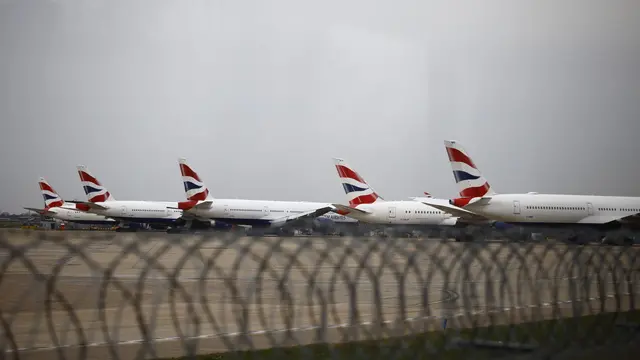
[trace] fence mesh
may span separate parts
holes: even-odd
[[[607,357],[638,345],[640,337],[636,334],[638,278],[637,248],[632,246],[578,246],[547,241],[532,243],[487,242],[459,243],[441,239],[358,237],[250,237],[229,233],[194,235],[153,233],[119,233],[8,231],[0,233],[0,307],[2,359],[157,359],[212,354],[210,358],[414,359],[427,358],[588,358],[606,350]]]

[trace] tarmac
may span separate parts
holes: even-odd
[[[73,232],[24,232],[0,233],[0,313],[2,320],[0,344],[5,355],[19,353],[21,359],[167,358],[187,354],[299,344],[370,339],[442,328],[444,318],[451,327],[479,326],[624,310],[637,305],[638,273],[637,247],[574,246],[551,243],[512,244],[496,242],[473,244],[420,239],[313,238],[240,237],[183,235]]]

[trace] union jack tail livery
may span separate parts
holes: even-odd
[[[77,169],[82,185],[89,202],[94,203],[109,201],[114,201],[115,199],[105,187],[100,184],[100,183],[92,173],[88,170],[86,166],[82,165],[78,165]]]
[[[343,187],[350,205],[352,208],[362,204],[371,204],[383,200],[365,181],[361,176],[342,159],[334,158],[334,162]]]
[[[456,182],[458,186],[460,197],[469,199],[476,198],[489,197],[495,194],[490,185],[478,169],[462,146],[455,141],[444,141],[446,150],[454,176]]]
[[[63,200],[51,186],[43,177],[39,177],[39,185],[44,201],[45,207],[45,211],[49,209],[62,206],[64,202]]]
[[[185,193],[188,200],[195,201],[206,201],[209,197],[209,191],[205,184],[200,178],[196,172],[187,163],[186,159],[180,157],[179,161],[179,165],[182,177]]]

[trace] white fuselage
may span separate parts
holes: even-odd
[[[423,225],[454,226],[457,222],[457,218],[448,213],[416,201],[379,201],[371,204],[362,204],[355,207],[359,209],[370,213],[362,213],[354,211],[346,215],[363,222],[374,224],[411,225]]]
[[[115,220],[106,217],[98,214],[81,211],[76,209],[75,203],[65,203],[60,207],[56,207],[52,208],[47,211],[47,216],[49,216],[62,221],[79,223],[94,224],[116,224]]]
[[[332,205],[326,203],[285,201],[252,200],[240,199],[211,199],[212,203],[207,207],[195,207],[186,211],[189,214],[202,218],[217,220],[230,224],[234,224],[254,226],[271,226],[280,221],[292,217],[311,211],[327,207]],[[351,220],[341,218],[338,214],[327,213],[323,215],[325,219],[327,218],[335,222],[347,222]]]
[[[584,195],[529,194],[499,194],[491,197],[487,203],[472,203],[464,207],[464,209],[497,221],[517,223],[543,223],[566,224],[604,224],[640,213],[640,197],[619,197]]]
[[[125,221],[145,223],[164,223],[169,224],[173,223],[182,216],[182,211],[173,208],[177,208],[177,202],[147,201],[124,201],[115,200],[95,203],[107,209],[90,208],[89,212],[105,216],[121,221]]]

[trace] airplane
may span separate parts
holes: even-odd
[[[347,197],[349,205],[337,204],[331,204],[338,209],[339,213],[366,223],[375,224],[406,225],[456,226],[460,226],[458,218],[445,211],[412,200],[400,201],[386,201],[342,158],[333,158],[336,169]],[[431,197],[432,201],[446,203],[448,200],[436,199]]]
[[[140,224],[149,224],[153,226],[164,225],[179,227],[187,224],[187,219],[183,218],[182,211],[174,209],[178,206],[178,202],[154,201],[124,201],[116,200],[108,190],[97,179],[88,169],[85,165],[78,165],[77,170],[88,201],[69,201],[75,202],[78,209],[84,211],[109,217],[118,221],[120,227],[119,231],[135,231]],[[215,225],[208,221],[198,225],[207,227]]]
[[[320,218],[324,221],[330,221],[338,223],[355,222],[339,214],[332,214],[333,207],[326,203],[291,201],[252,200],[244,199],[219,199],[211,197],[208,189],[199,176],[187,162],[185,158],[179,158],[179,165],[187,201],[178,203],[178,208],[190,215],[202,219],[211,219],[230,224],[253,228],[280,228],[286,225],[300,223],[307,219],[316,219]]]
[[[39,187],[44,200],[45,207],[41,209],[26,207],[24,208],[27,210],[33,211],[41,215],[48,216],[64,222],[71,222],[80,224],[103,225],[115,225],[116,221],[103,216],[78,210],[76,204],[64,202],[63,200],[47,181],[43,177],[39,177]]]
[[[535,192],[512,194],[499,194],[495,192],[461,144],[454,140],[446,140],[444,144],[459,192],[459,198],[450,199],[447,203],[437,203],[428,198],[414,198],[416,200],[465,219],[484,220],[520,227],[519,240],[531,236],[527,229],[537,229],[557,233],[559,237],[571,242],[598,241],[606,243],[627,243],[634,241],[622,231],[629,230],[640,223],[640,197],[554,194],[542,194]]]

